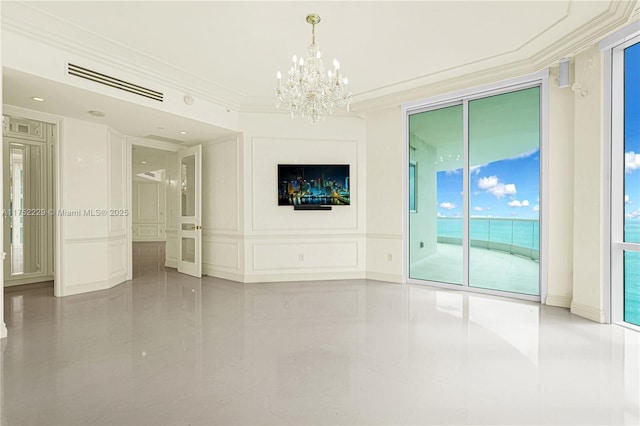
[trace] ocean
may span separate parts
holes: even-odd
[[[624,257],[624,270],[625,268],[624,283],[625,303],[624,310],[624,321],[635,324],[640,326],[640,252],[626,251]],[[635,218],[625,220],[625,242],[640,243],[640,218]]]
[[[512,245],[537,250],[539,250],[539,221],[534,219],[483,218],[470,218],[470,239],[475,240],[488,241]],[[461,218],[438,218],[437,225],[437,237],[462,238],[463,223]]]

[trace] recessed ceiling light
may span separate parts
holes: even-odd
[[[185,135],[189,132],[184,131],[180,131],[179,133],[183,135]]]
[[[88,111],[89,114],[96,117],[105,117],[106,114],[104,112],[96,110],[92,110]]]
[[[145,161],[141,161],[141,165],[142,164],[144,165],[148,163]]]
[[[45,99],[40,97],[34,97],[36,96],[30,98],[33,100],[39,102],[45,102]]]

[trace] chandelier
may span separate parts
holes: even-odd
[[[277,71],[277,86],[275,90],[278,102],[277,106],[286,105],[290,112],[292,117],[297,114],[307,118],[314,124],[321,118],[332,113],[333,108],[346,106],[347,112],[352,98],[351,93],[348,89],[348,79],[341,75],[339,62],[334,58],[333,63],[333,70],[325,70],[321,53],[315,42],[315,25],[320,22],[320,17],[316,14],[309,14],[305,20],[312,25],[312,42],[307,50],[305,59],[294,55],[292,59],[293,63],[283,82],[281,71]]]

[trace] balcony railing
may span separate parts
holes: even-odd
[[[470,218],[470,246],[474,247],[504,252],[529,258],[539,262],[539,221],[535,219],[485,218]],[[438,218],[438,224],[437,239],[439,243],[462,245],[462,238],[463,223],[461,218]]]

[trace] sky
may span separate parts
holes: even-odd
[[[528,218],[537,219],[539,215],[539,178],[540,160],[539,149],[535,149],[512,158],[502,160],[471,168],[470,175],[470,213],[472,217]],[[462,217],[462,189],[463,181],[462,168],[452,171],[445,171],[437,173],[437,187],[438,217]]]
[[[625,215],[627,219],[636,219],[640,220],[640,44],[635,44],[625,50],[625,164]]]
[[[539,173],[540,159],[539,150],[534,150],[512,158],[486,164],[470,169],[470,213],[472,217],[526,218],[535,219],[539,218]],[[640,220],[640,44],[635,44],[625,51],[625,208],[626,220]],[[437,173],[437,200],[439,217],[462,217],[462,194],[463,180],[462,169]]]

